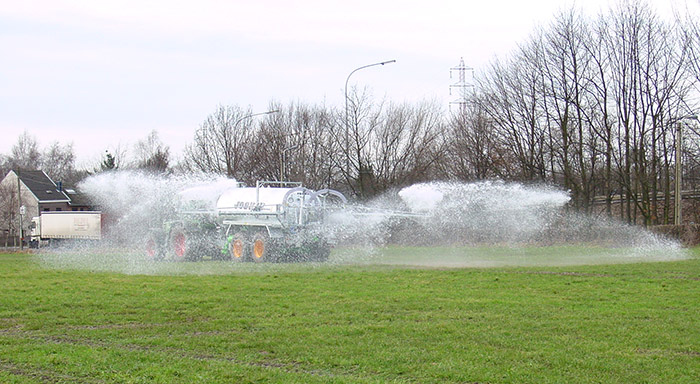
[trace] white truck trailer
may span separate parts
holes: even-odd
[[[96,240],[100,240],[102,236],[101,212],[97,211],[57,211],[55,212],[43,212],[37,217],[32,218],[31,231],[31,244],[36,247],[43,241],[49,241],[61,239]]]

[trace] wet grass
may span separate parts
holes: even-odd
[[[135,275],[78,268],[64,269],[48,268],[43,255],[0,254],[0,383],[86,383],[349,382],[608,383],[692,383],[700,376],[700,249],[692,249],[687,260],[628,264],[471,268],[416,268],[427,256],[424,249],[391,248],[360,258],[384,261],[346,265],[343,250],[334,255],[338,262],[329,266],[307,265],[240,266],[227,270],[222,263],[170,263],[171,275]],[[563,250],[539,249],[520,256],[550,259]],[[496,256],[509,254],[507,250],[492,250]],[[454,250],[436,249],[441,255]],[[210,268],[219,270],[217,274],[208,274]]]
[[[377,249],[363,258],[353,259],[354,249],[342,249],[335,252],[336,260],[342,263],[344,260],[350,263],[450,268],[457,267],[508,267],[588,265],[680,260],[691,256],[687,249],[660,246],[654,247],[609,247],[581,244],[580,245],[530,246],[511,246],[507,245],[442,247],[405,247],[393,246]]]
[[[146,257],[143,252],[128,251],[121,249],[69,249],[39,253],[38,257],[42,264],[50,268],[84,270],[95,272],[117,272],[129,274],[165,275],[257,274],[279,272],[301,272],[365,266],[375,267],[391,266],[430,268],[498,267],[556,266],[591,265],[680,260],[689,257],[688,250],[674,247],[636,248],[581,245],[533,246],[516,246],[500,245],[496,246],[423,247],[408,247],[396,246],[334,249],[328,262],[280,264],[274,263],[235,263],[228,261],[180,262],[164,261],[154,261]]]

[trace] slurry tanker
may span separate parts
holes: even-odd
[[[224,260],[264,262],[326,261],[330,253],[330,246],[323,230],[324,224],[332,213],[346,208],[347,200],[342,193],[328,188],[316,191],[303,187],[301,183],[260,181],[253,187],[240,186],[226,190],[219,195],[214,208],[206,206],[202,201],[192,200],[181,203],[177,213],[164,220],[151,230],[146,245],[147,256],[154,259],[197,260],[208,258]]]

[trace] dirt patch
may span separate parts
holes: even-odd
[[[130,323],[126,324],[109,324],[87,325],[83,325],[67,326],[63,328],[70,330],[96,330],[119,329],[144,329],[164,327],[171,326],[180,325],[175,323],[154,323],[150,324],[136,323]]]
[[[40,381],[44,383],[63,383],[67,382],[76,383],[96,383],[94,384],[106,383],[102,380],[98,380],[84,377],[78,377],[52,371],[35,367],[28,367],[13,363],[7,360],[0,359],[0,370],[8,373],[14,376],[18,376]]]
[[[595,277],[614,278],[618,278],[625,277],[622,275],[604,274],[590,273],[559,271],[516,271],[507,273],[511,273],[540,275],[574,276],[577,277]],[[666,275],[648,276],[646,278],[655,279],[664,279],[685,280],[700,281],[700,277],[690,276],[683,274],[675,274],[677,275],[664,276]]]
[[[131,351],[162,353],[180,358],[187,359],[210,361],[224,361],[239,365],[282,370],[291,373],[298,373],[326,377],[341,377],[345,374],[319,370],[308,370],[300,367],[300,363],[294,362],[282,362],[272,359],[249,362],[239,360],[233,357],[198,353],[178,348],[147,345],[130,344],[124,344],[95,340],[90,338],[46,335],[37,334],[31,331],[23,330],[18,327],[12,329],[0,330],[0,334],[16,336],[21,338],[39,341],[43,343],[62,344],[77,346],[86,346],[92,348],[119,349]],[[46,371],[31,369],[21,369],[17,367],[17,375],[35,378],[49,383],[62,382],[78,382],[101,383],[104,381],[91,381]],[[0,369],[3,363],[0,359]]]
[[[564,271],[560,272],[548,271],[518,271],[517,273],[527,274],[544,275],[554,275],[565,276],[588,277],[619,277],[619,276],[607,274],[586,273],[576,272],[568,272]]]
[[[662,350],[638,349],[637,348],[636,352],[641,355],[649,356],[664,357],[677,356],[681,356],[700,357],[700,352],[696,351],[684,351]]]

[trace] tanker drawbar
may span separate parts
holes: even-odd
[[[227,190],[219,196],[215,204],[185,198],[183,193],[178,203],[179,211],[154,225],[144,244],[147,257],[157,260],[186,260],[193,261],[205,259],[228,260],[235,262],[276,262],[325,261],[329,258],[331,241],[323,230],[324,224],[333,212],[345,209],[348,201],[341,192],[328,189],[316,191],[303,187],[300,183],[259,181],[254,188],[241,186]]]

